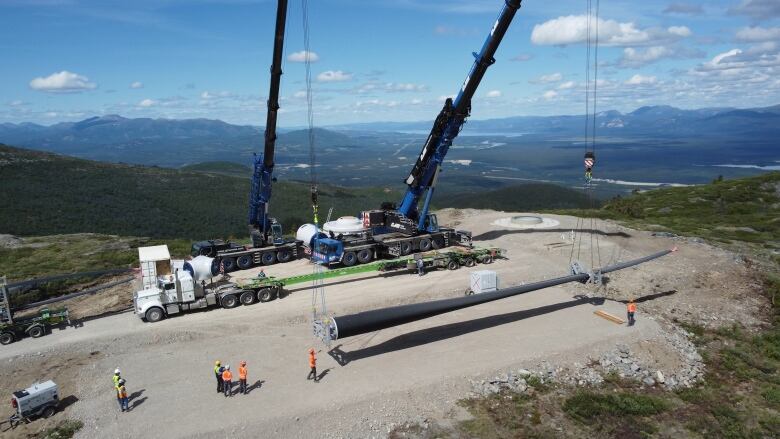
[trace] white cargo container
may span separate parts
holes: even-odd
[[[59,401],[58,387],[52,380],[41,383],[36,383],[26,389],[13,392],[12,401],[12,405],[16,411],[16,416],[22,419],[39,415],[45,417],[51,417],[56,411]]]
[[[467,292],[467,294],[478,294],[496,291],[499,287],[498,277],[496,272],[488,270],[481,270],[479,271],[471,272],[470,277],[470,288]]]

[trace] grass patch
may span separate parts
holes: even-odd
[[[73,437],[83,426],[83,422],[78,420],[63,420],[55,428],[48,429],[36,436],[38,439],[68,439]]]
[[[581,391],[564,401],[563,410],[570,416],[583,422],[591,420],[597,417],[608,416],[648,416],[658,414],[669,409],[670,404],[662,399],[650,396],[628,393],[603,394],[585,391]]]

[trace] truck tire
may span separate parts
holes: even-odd
[[[255,300],[254,292],[250,291],[246,291],[242,292],[239,299],[242,304],[245,305],[249,305],[254,304]]]
[[[56,407],[49,405],[51,406],[48,406],[44,409],[43,410],[41,414],[41,417],[45,418],[49,418],[53,416],[56,412]]]
[[[41,337],[46,334],[45,333],[45,328],[41,326],[37,325],[32,327],[27,330],[27,334],[31,337],[33,338],[37,338]]]
[[[240,269],[247,269],[252,267],[254,261],[252,256],[250,255],[244,255],[237,258],[237,264]]]
[[[434,238],[432,241],[432,245],[433,249],[439,249],[444,248],[444,244],[442,239],[440,238]]]
[[[145,318],[148,322],[152,323],[157,322],[163,319],[165,315],[162,309],[157,307],[154,307],[147,310],[145,314]]]
[[[233,308],[239,305],[239,301],[237,296],[233,294],[229,294],[222,297],[220,302],[222,307],[225,308]]]
[[[276,254],[273,252],[265,252],[267,253],[262,253],[261,258],[262,264],[267,266],[269,265],[273,265],[276,261]]]
[[[472,267],[476,264],[474,260],[474,259],[469,257],[464,259],[464,265],[467,267]]]
[[[450,270],[456,270],[460,268],[460,265],[458,261],[454,260],[450,260],[447,265],[447,268]]]
[[[431,241],[430,239],[426,238],[422,238],[419,242],[419,248],[421,252],[425,252],[430,251],[432,246]]]
[[[0,335],[0,344],[5,345],[7,345],[13,342],[15,338],[13,334],[9,332],[5,332],[1,334]]]
[[[483,260],[482,262],[485,264],[491,264],[493,261],[493,256],[491,255],[486,255]]]
[[[274,299],[276,295],[274,289],[275,288],[266,287],[268,288],[263,288],[258,291],[257,293],[257,297],[259,301],[264,303],[270,301]]]
[[[362,264],[370,262],[373,258],[373,254],[371,250],[372,249],[361,249],[357,254],[357,256],[358,262]]]
[[[276,257],[278,262],[283,263],[290,261],[292,257],[291,251],[284,249],[278,251]]]
[[[237,266],[236,261],[234,258],[223,258],[221,263],[224,271],[226,273],[230,272],[235,271]]]
[[[348,267],[353,266],[357,263],[357,257],[355,253],[355,252],[345,252],[342,258],[342,263],[346,266]]]
[[[404,256],[411,254],[413,249],[412,243],[408,241],[402,241],[400,244],[400,253],[403,257]]]

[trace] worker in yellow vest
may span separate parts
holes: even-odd
[[[223,369],[221,366],[221,363],[218,359],[215,363],[214,371],[217,382],[217,392],[222,394],[223,390],[223,381],[222,377]]]
[[[630,299],[627,305],[628,326],[633,326],[635,322],[635,318],[636,306],[633,299]]]

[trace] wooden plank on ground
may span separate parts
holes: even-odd
[[[626,322],[622,319],[605,311],[601,310],[598,310],[593,313],[600,317],[618,324],[622,324]]]

